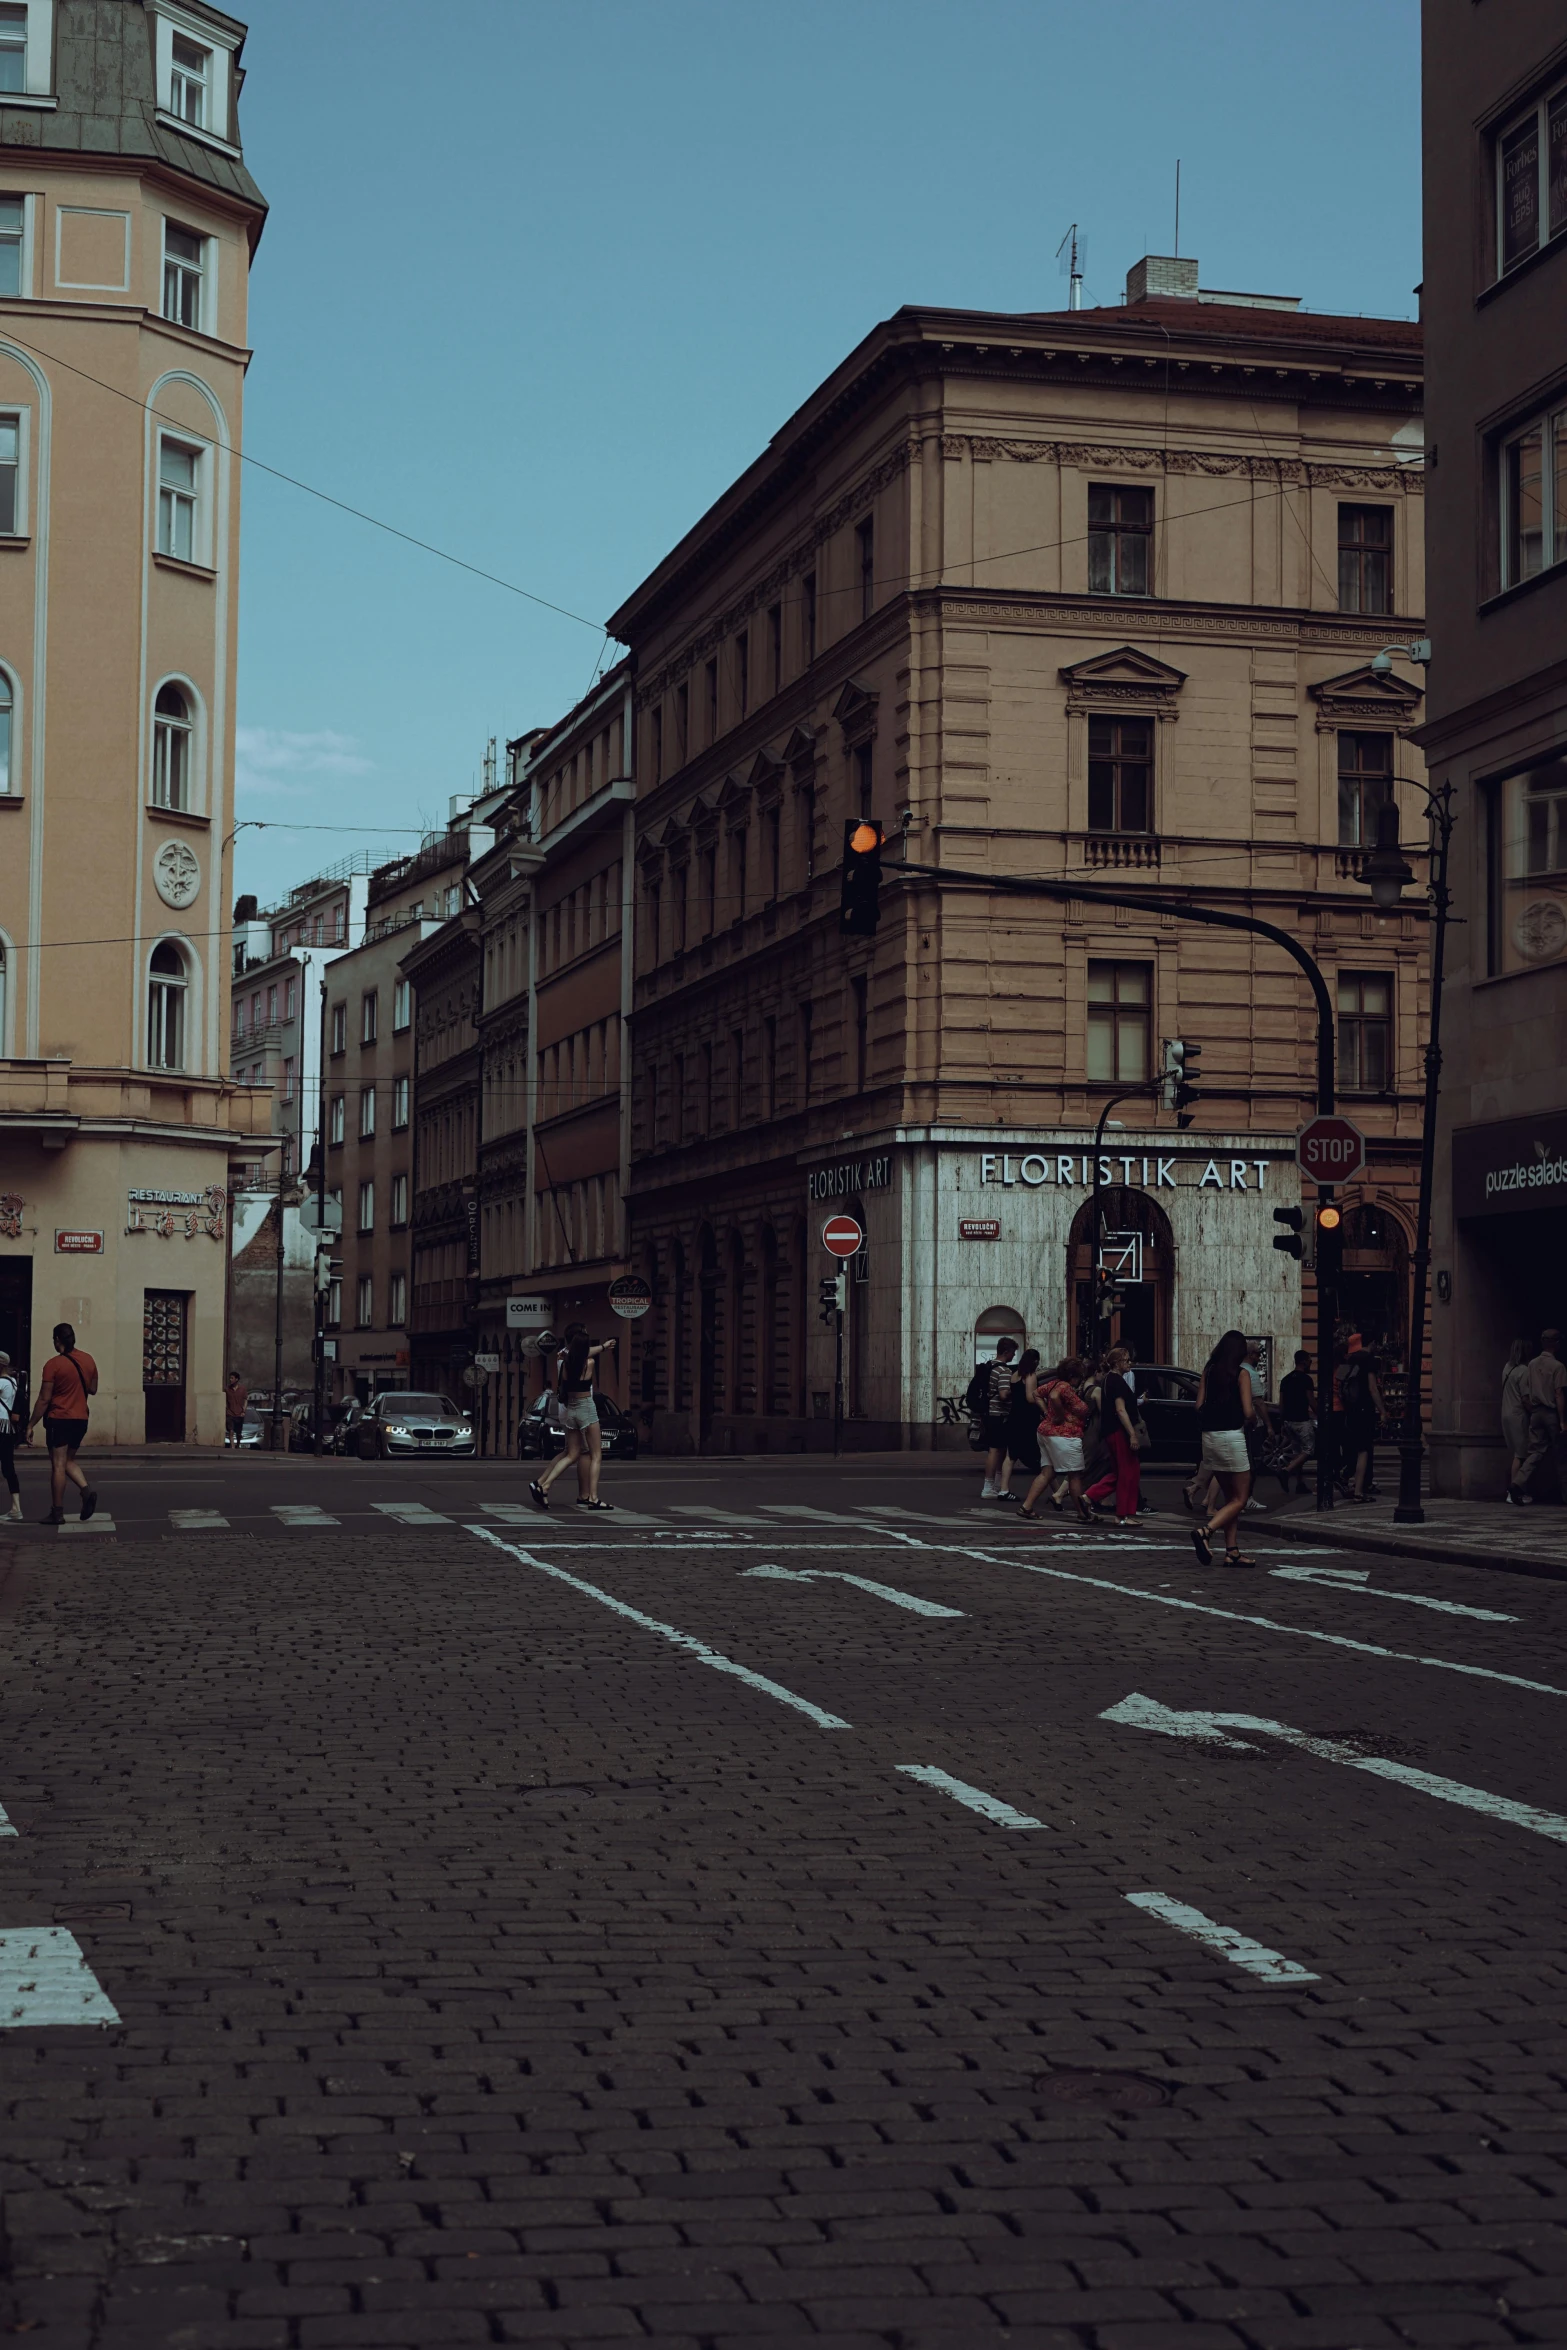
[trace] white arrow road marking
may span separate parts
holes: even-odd
[[[1273,1737],[1311,1754],[1404,1785],[1435,1798],[1535,1832],[1555,1842],[1567,1844],[1567,1818],[1383,1758],[1367,1756],[1339,1742],[1318,1738],[1263,1717],[1228,1711],[1175,1711],[1136,1692],[1100,1716],[1105,1720],[1245,1751],[1249,1741],[1224,1735],[1226,1730],[1239,1729]]]
[[[1275,1578],[1308,1583],[1319,1583],[1348,1592],[1415,1605],[1441,1612],[1492,1622],[1515,1622],[1519,1620],[1515,1615],[1412,1593],[1369,1587],[1369,1569],[1288,1565],[1269,1570]]]
[[[1163,1922],[1203,1943],[1242,1968],[1273,1984],[1296,1984],[1319,1980],[1316,1974],[1232,1928],[1217,1923],[1198,1910],[1155,1890],[1126,1895],[1129,1904],[1160,1918]]]
[[[1022,1812],[986,1792],[956,1778],[937,1767],[921,1765],[895,1765],[900,1773],[939,1790],[996,1824],[1016,1829],[1038,1829],[1046,1826],[1042,1820]]]
[[[372,1509],[408,1524],[429,1524],[444,1525],[452,1522],[449,1518],[416,1501],[380,1501],[371,1504]]]
[[[120,2017],[92,1972],[73,1934],[63,1927],[0,1930],[0,2029],[63,2025],[118,2025]]]
[[[336,1525],[341,1521],[314,1504],[299,1505],[271,1505],[272,1513],[278,1516],[285,1526],[305,1528],[321,1525]]]
[[[879,1582],[841,1571],[817,1569],[793,1570],[770,1564],[762,1564],[741,1570],[743,1575],[797,1583],[807,1583],[819,1579],[840,1580],[872,1595],[915,1613],[934,1618],[961,1619],[963,1611],[920,1598]]]
[[[19,1832],[9,1820],[3,1809],[0,1809],[0,1837],[16,1836]]]
[[[768,1678],[734,1662],[695,1637],[650,1616],[584,1580],[502,1539],[492,1528],[471,1524],[466,1530],[531,1567],[566,1584],[627,1619],[662,1636],[712,1668],[737,1679],[807,1716],[822,1729],[849,1729],[851,1724]]]
[[[186,1531],[201,1530],[221,1530],[229,1528],[229,1520],[218,1511],[208,1508],[170,1509],[169,1516],[174,1526]]]
[[[1010,1552],[1004,1554],[953,1545],[948,1555],[966,1556],[984,1564],[1011,1567],[1053,1579],[1064,1580],[1156,1604],[1344,1648],[1360,1653],[1489,1680],[1540,1694],[1567,1697],[1567,1689],[1474,1664],[1398,1651],[1345,1635],[1230,1610],[1139,1587],[1043,1565]],[[919,1548],[947,1548],[904,1537]]]

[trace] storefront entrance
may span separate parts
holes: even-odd
[[[1174,1248],[1170,1224],[1162,1209],[1144,1192],[1127,1186],[1106,1186],[1100,1196],[1101,1262],[1113,1276],[1113,1287],[1122,1302],[1099,1335],[1095,1334],[1093,1307],[1095,1284],[1091,1261],[1093,1204],[1087,1200],[1074,1217],[1068,1249],[1070,1320],[1077,1352],[1092,1358],[1109,1344],[1128,1346],[1137,1362],[1168,1363]]]
[[[144,1294],[143,1353],[143,1383],[145,1402],[145,1441],[183,1443],[186,1434],[187,1292],[146,1290]]]
[[[1387,1210],[1373,1204],[1351,1210],[1345,1221],[1345,1243],[1339,1300],[1340,1319],[1359,1332],[1367,1345],[1387,1354],[1400,1366],[1405,1363],[1407,1343],[1408,1245],[1402,1226]]]
[[[6,1256],[0,1258],[0,1347],[10,1356],[12,1373],[20,1380],[19,1404],[24,1416],[30,1408],[32,1258]]]

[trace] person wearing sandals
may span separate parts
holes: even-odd
[[[1040,1413],[1037,1394],[1037,1376],[1040,1359],[1038,1350],[1029,1347],[1012,1367],[1013,1374],[1005,1427],[1004,1458],[993,1498],[1009,1497],[1013,1471],[1020,1467],[1035,1475],[1042,1465],[1037,1436]]]
[[[1135,1394],[1127,1379],[1131,1356],[1124,1347],[1116,1346],[1106,1354],[1100,1396],[1101,1422],[1111,1457],[1111,1467],[1085,1493],[1090,1506],[1102,1502],[1114,1494],[1117,1526],[1135,1525],[1140,1501],[1139,1431],[1136,1419],[1137,1406]]]
[[[566,1448],[529,1487],[530,1496],[538,1509],[549,1509],[548,1488],[568,1467],[576,1465],[579,1489],[576,1506],[607,1512],[614,1506],[599,1499],[598,1488],[602,1462],[600,1425],[593,1393],[595,1367],[600,1357],[615,1347],[614,1337],[594,1345],[584,1324],[568,1325],[563,1348],[558,1356],[553,1420],[566,1434]]]
[[[1226,1566],[1254,1567],[1257,1562],[1240,1554],[1235,1531],[1250,1493],[1251,1475],[1247,1436],[1256,1414],[1245,1334],[1232,1330],[1225,1333],[1212,1351],[1198,1384],[1198,1418],[1202,1439],[1202,1467],[1218,1479],[1222,1497],[1219,1507],[1208,1516],[1206,1524],[1191,1531],[1199,1563],[1212,1565],[1212,1537],[1224,1534]]]
[[[1091,1407],[1078,1389],[1085,1370],[1081,1358],[1071,1356],[1062,1361],[1048,1380],[1037,1384],[1042,1415],[1039,1428],[1041,1455],[1046,1464],[1031,1484],[1020,1516],[1032,1520],[1037,1516],[1034,1504],[1057,1475],[1065,1478],[1069,1495],[1081,1519],[1090,1524],[1098,1522],[1083,1495],[1084,1450],[1082,1433],[1091,1416]]]

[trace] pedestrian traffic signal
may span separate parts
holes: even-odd
[[[819,1296],[820,1318],[823,1324],[830,1327],[833,1323],[837,1314],[843,1311],[846,1303],[846,1284],[844,1274],[823,1277],[819,1283]]]
[[[1342,1271],[1343,1245],[1342,1212],[1335,1204],[1325,1202],[1317,1208],[1315,1216],[1315,1263],[1319,1281],[1336,1284]]]
[[[1172,1039],[1164,1041],[1162,1069],[1162,1098],[1165,1106],[1179,1113],[1187,1111],[1188,1105],[1199,1098],[1201,1045],[1187,1040]],[[1183,1128],[1193,1123],[1189,1115],[1178,1115],[1178,1122]]]
[[[846,936],[873,936],[878,926],[883,829],[880,823],[869,818],[845,819],[840,911],[840,934]]]
[[[1304,1223],[1304,1212],[1297,1206],[1273,1210],[1273,1221],[1287,1227],[1287,1231],[1276,1234],[1273,1239],[1273,1248],[1298,1260],[1303,1259],[1304,1243],[1301,1237]]]

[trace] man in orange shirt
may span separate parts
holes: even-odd
[[[89,1520],[97,1504],[97,1495],[76,1463],[76,1454],[88,1428],[89,1397],[98,1390],[98,1370],[91,1356],[76,1349],[74,1327],[63,1323],[54,1327],[53,1343],[57,1351],[44,1365],[38,1393],[24,1440],[30,1440],[34,1426],[43,1418],[51,1466],[51,1507],[42,1524],[58,1526],[64,1522],[64,1492],[67,1478],[81,1490],[80,1517]]]

